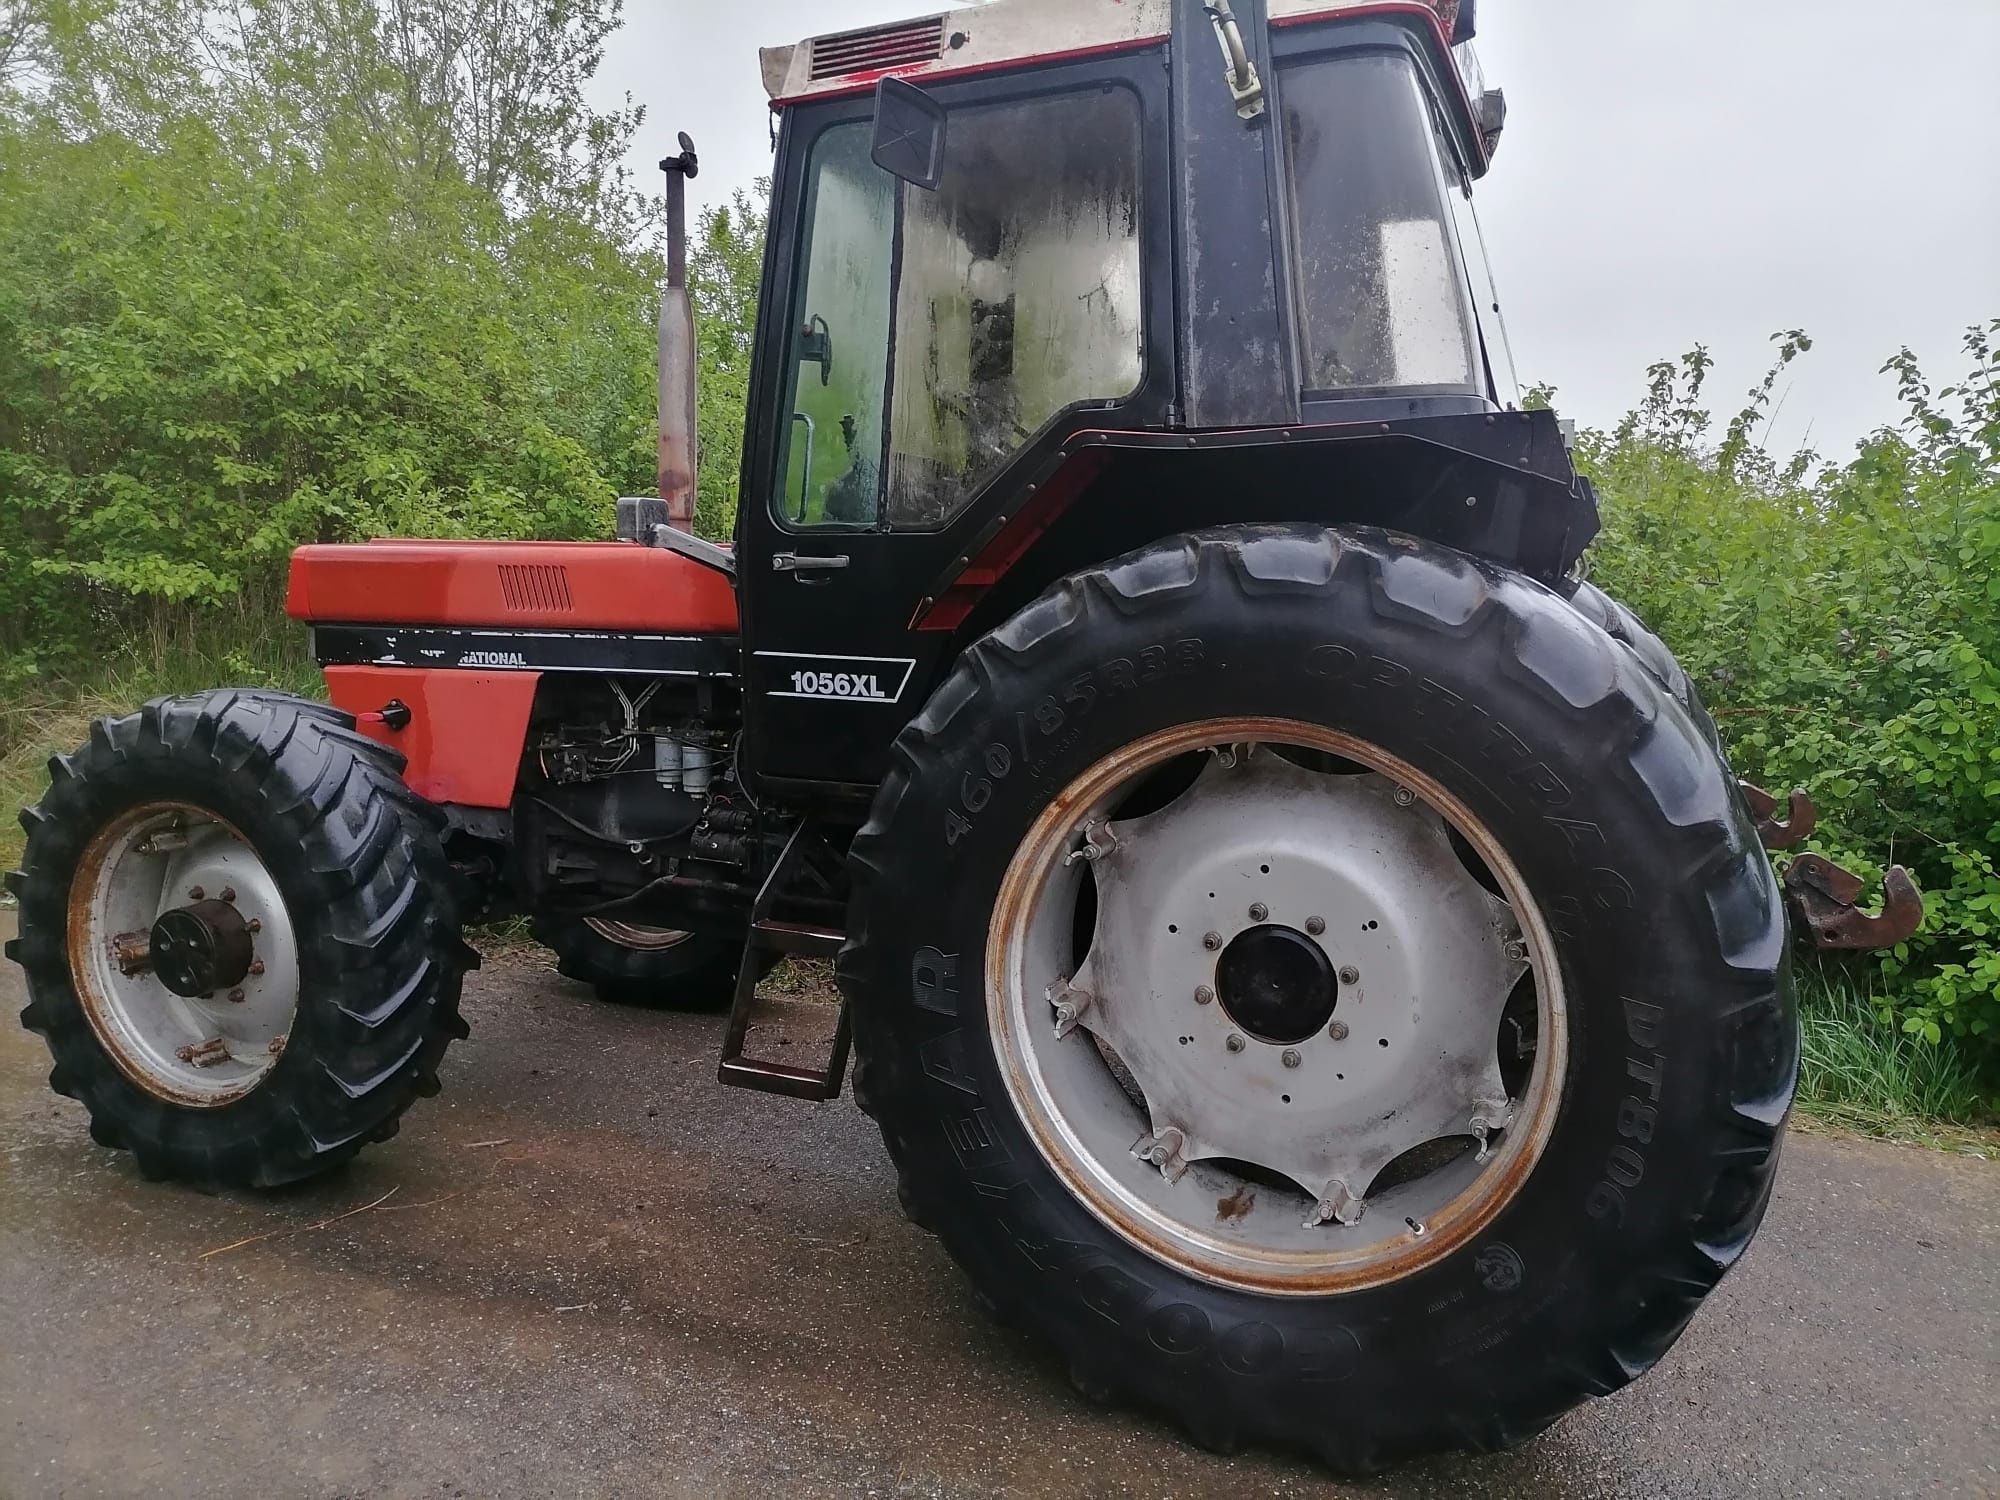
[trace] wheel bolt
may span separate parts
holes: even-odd
[[[245,993],[241,988],[230,990],[227,998],[230,1003],[242,1003],[245,998]]]
[[[1513,962],[1525,962],[1528,957],[1528,952],[1525,944],[1517,941],[1506,944],[1506,955]]]
[[[1301,1055],[1296,1049],[1287,1049],[1282,1055],[1282,1061],[1284,1066],[1289,1069],[1295,1069],[1301,1065]]]
[[[1226,1040],[1227,1050],[1233,1053],[1240,1053],[1245,1049],[1246,1043],[1244,1038],[1239,1034],[1232,1033]]]
[[[1215,996],[1214,992],[1209,986],[1198,986],[1194,993],[1194,998],[1196,1003],[1203,1006],[1213,1003]]]
[[[1339,982],[1352,986],[1360,981],[1361,976],[1357,967],[1350,965],[1340,967],[1338,974]]]
[[[260,918],[252,917],[247,922],[247,930],[253,934],[258,933],[262,931],[262,923]]]
[[[1257,923],[1264,923],[1268,918],[1269,914],[1268,907],[1261,902],[1252,904],[1249,909],[1250,920]]]
[[[1309,935],[1316,937],[1323,935],[1326,929],[1326,922],[1322,917],[1314,916],[1308,918],[1304,928]]]
[[[220,893],[220,899],[227,903],[233,903],[237,898],[237,894],[234,888],[230,886],[225,886]]]
[[[1210,951],[1214,951],[1220,949],[1224,943],[1220,932],[1210,931],[1204,935],[1202,940],[1204,948]]]
[[[265,974],[265,963],[260,959],[256,959],[249,965],[248,974],[255,976]]]
[[[1407,787],[1398,787],[1394,794],[1394,802],[1399,807],[1407,808],[1413,805],[1416,800],[1416,794]]]
[[[1349,1036],[1349,1027],[1342,1021],[1336,1020],[1329,1026],[1329,1035],[1332,1040],[1343,1041]]]
[[[203,886],[196,885],[189,888],[188,894],[190,899],[197,901],[204,899],[206,894]]]

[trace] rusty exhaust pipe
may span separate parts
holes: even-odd
[[[658,489],[667,509],[667,525],[692,535],[694,528],[697,474],[696,361],[695,327],[687,283],[686,183],[698,175],[698,158],[690,137],[684,132],[677,137],[682,153],[659,163],[667,179],[668,235],[668,270],[661,296],[658,336],[658,398],[659,404]]]

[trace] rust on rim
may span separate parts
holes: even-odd
[[[676,947],[687,941],[691,934],[685,931],[648,926],[604,917],[588,917],[584,919],[586,926],[608,941],[631,950],[652,952],[663,951]]]
[[[1322,1295],[1355,1291],[1408,1277],[1453,1255],[1487,1228],[1527,1182],[1553,1133],[1568,1062],[1568,1020],[1553,936],[1513,862],[1476,815],[1434,778],[1371,744],[1325,726],[1280,718],[1238,717],[1189,723],[1148,736],[1101,759],[1054,798],[1027,833],[1003,877],[987,932],[985,974],[989,1032],[1012,1102],[1045,1161],[1089,1211],[1127,1242],[1177,1269],[1214,1284],[1279,1295]],[[1396,787],[1395,805],[1434,813],[1482,859],[1519,924],[1519,944],[1534,978],[1538,1047],[1511,1121],[1469,1180],[1441,1179],[1450,1200],[1394,1222],[1364,1244],[1327,1225],[1316,1243],[1250,1244],[1239,1235],[1249,1218],[1251,1195],[1204,1198],[1205,1214],[1164,1210],[1117,1175],[1128,1166],[1085,1144],[1080,1129],[1052,1100],[1032,1026],[1049,1027],[1047,1008],[1025,976],[1030,926],[1080,829],[1107,809],[1142,774],[1191,752],[1241,744],[1324,752],[1387,779]],[[1343,1024],[1331,1034],[1344,1043]]]
[[[208,809],[175,801],[154,801],[130,807],[99,828],[82,851],[67,892],[65,918],[66,957],[77,1001],[101,1046],[123,1077],[146,1094],[180,1108],[211,1109],[233,1104],[259,1087],[273,1068],[296,1015],[299,981],[296,938],[276,882],[237,827]],[[153,971],[150,933],[162,915],[188,897],[194,880],[211,881],[238,901],[257,950],[241,979],[211,995],[175,995]]]

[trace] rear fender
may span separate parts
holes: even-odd
[[[502,809],[512,805],[540,674],[529,671],[490,672],[330,665],[324,672],[332,703],[357,716],[377,715],[397,702],[409,709],[408,722],[399,730],[390,719],[362,718],[360,730],[408,758],[404,778],[412,789],[434,803]]]
[[[1032,486],[928,589],[911,624],[918,631],[950,631],[969,643],[1063,577],[1175,534],[1218,525],[1307,522],[1376,526],[1452,546],[1553,585],[1572,567],[1599,527],[1595,491],[1576,474],[1554,413],[1540,411],[1429,417],[1327,426],[1198,433],[1085,432],[1071,436]]]

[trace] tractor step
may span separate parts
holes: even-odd
[[[846,939],[843,930],[772,914],[781,906],[828,909],[827,870],[838,863],[805,822],[792,835],[755,900],[717,1076],[722,1083],[812,1101],[832,1100],[840,1095],[851,1041],[846,1003],[828,1004],[791,996],[758,994],[758,984],[769,957],[833,959]]]

